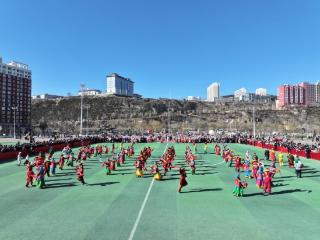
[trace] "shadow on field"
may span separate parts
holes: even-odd
[[[67,173],[57,173],[56,176],[59,177],[66,176],[64,177],[71,176],[75,175],[75,172],[71,172]]]
[[[208,172],[212,173],[212,169],[198,169],[199,172]]]
[[[132,175],[135,173],[133,172],[119,172],[117,173],[113,173],[109,175]],[[116,169],[116,171],[117,171],[117,170]]]
[[[220,188],[211,188],[205,189],[199,188],[201,189],[194,189],[184,192],[180,192],[182,193],[186,193],[201,192],[208,192],[221,191],[224,189]]]
[[[197,165],[205,168],[210,168],[212,169],[217,168],[215,166],[207,165],[198,164],[200,165]]]
[[[294,176],[282,176],[281,179],[292,178],[296,177]]]
[[[118,168],[114,171],[120,172],[124,172],[129,170],[133,170],[133,168],[131,169],[123,169],[125,168],[121,169]]]
[[[194,175],[212,175],[218,173],[216,172],[207,172],[209,173],[205,172],[207,173],[197,173]]]
[[[167,181],[180,179],[181,178],[174,177],[172,178],[162,178],[161,181]]]
[[[320,171],[312,170],[302,170],[302,173],[306,173],[307,175],[307,173],[312,174],[319,173]]]
[[[17,161],[17,159],[4,159],[6,160],[1,160],[0,163],[0,165],[6,163]],[[20,166],[22,166],[21,164]]]
[[[277,179],[273,180],[274,183],[287,181],[291,181],[289,180],[288,180],[282,179],[283,180],[280,179]]]
[[[166,175],[167,176],[180,176],[180,174],[178,173],[174,173]],[[188,175],[188,172],[187,173]]]
[[[254,193],[248,194],[243,194],[243,197],[251,197],[260,195],[264,195],[263,192],[258,192]]]
[[[153,175],[146,173],[140,178],[153,178]],[[140,177],[135,177],[138,178]]]
[[[60,170],[60,168],[58,173],[56,173],[56,175],[60,175],[64,173],[64,174],[69,173],[75,173],[75,171],[73,170]]]
[[[290,190],[285,190],[276,192],[272,192],[271,195],[277,195],[288,194],[296,192],[305,192],[310,193],[313,191],[309,190],[293,189],[288,189]],[[256,193],[248,194],[244,194],[244,197],[249,197],[253,196],[264,195],[264,193],[262,192],[258,192]]]
[[[288,186],[289,184],[277,183],[279,184],[276,184],[272,187],[279,187]]]
[[[102,182],[100,183],[87,184],[87,185],[92,186],[105,186],[119,183],[121,182]]]
[[[316,177],[320,177],[320,175],[311,175],[307,176],[309,175],[303,175],[302,173],[302,178],[309,178]]]
[[[316,170],[316,168],[310,167],[312,166],[304,165],[303,169],[314,170]]]
[[[289,193],[300,192],[305,192],[310,193],[313,191],[309,190],[294,189],[289,189],[291,190],[285,190],[271,193],[274,195],[277,195]]]
[[[69,187],[73,187],[77,185],[74,183],[52,183],[54,184],[46,185],[44,189],[51,188],[58,188]]]
[[[47,182],[62,181],[67,180],[71,180],[71,178],[55,178],[57,179],[52,179],[44,180]]]

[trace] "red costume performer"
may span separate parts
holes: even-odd
[[[197,157],[193,155],[189,147],[188,146],[185,152],[185,157],[186,161],[191,168],[191,172],[193,176],[194,175],[196,170],[195,161],[197,158]]]
[[[89,154],[88,150],[86,154],[85,150],[84,152],[83,150],[81,157],[82,159],[82,161],[86,161],[87,159],[87,153]]]
[[[115,171],[116,169],[116,160],[111,160],[110,163],[110,169],[111,171]]]
[[[108,146],[105,146],[105,154],[109,154],[109,150]]]
[[[77,165],[76,172],[77,176],[77,180],[81,182],[83,186],[85,184],[84,177],[84,168],[82,163],[80,163],[78,167]]]
[[[48,160],[44,162],[44,167],[45,175],[46,173],[49,178],[50,176],[50,166],[51,162]]]
[[[240,172],[240,168],[242,167],[241,158],[238,156],[236,156],[235,163],[235,170],[238,172]]]
[[[77,161],[80,162],[82,153],[81,150],[78,152],[77,159]]]
[[[252,162],[252,178],[258,179],[257,178],[257,173],[259,166],[258,161],[254,159]]]
[[[275,152],[273,149],[270,154],[270,159],[273,163],[274,162],[276,161],[276,157]]]
[[[64,165],[65,161],[65,159],[63,155],[61,155],[59,161],[59,166],[60,170],[63,170]]]
[[[216,155],[220,155],[220,153],[221,149],[219,145],[215,145],[215,153]]]
[[[264,194],[271,194],[272,181],[271,172],[268,170],[270,169],[266,169],[265,174],[264,172],[263,184]]]
[[[116,153],[115,152],[115,146],[113,142],[112,147],[112,154]]]
[[[26,187],[29,187],[29,183],[32,187],[33,183],[33,179],[35,178],[35,175],[33,171],[33,165],[29,164],[27,166],[26,182]]]
[[[41,164],[42,166],[44,162],[44,158],[39,156],[38,155],[35,159],[36,168],[38,168],[36,169],[40,168]]]
[[[103,162],[101,166],[104,167],[105,165],[106,169],[106,175],[110,175],[111,173],[111,167],[110,169],[111,165],[111,160],[110,159],[107,161]]]
[[[188,185],[188,184],[186,180],[187,175],[184,168],[180,168],[179,170],[180,176],[180,181],[178,191],[180,194],[182,187],[184,187]]]
[[[233,160],[233,156],[231,150],[228,150],[225,154],[225,159],[226,157],[225,162],[228,163],[229,161],[229,167],[232,167]]]

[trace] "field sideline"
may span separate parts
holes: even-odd
[[[221,157],[213,154],[213,144],[209,145],[208,154],[203,154],[203,145],[198,143],[197,175],[191,175],[188,167],[188,186],[183,189],[181,194],[177,192],[179,177],[177,170],[172,171],[161,181],[155,181],[151,184],[153,177],[147,173],[144,178],[136,178],[134,172],[133,159],[126,158],[126,164],[120,167],[111,175],[107,176],[98,159],[93,157],[85,163],[85,179],[88,185],[82,187],[76,179],[74,169],[67,167],[63,171],[57,170],[57,176],[46,178],[47,187],[43,189],[25,187],[25,167],[16,165],[16,161],[0,164],[0,227],[0,239],[9,240],[21,239],[25,240],[48,239],[75,239],[79,240],[102,239],[124,240],[133,239],[141,240],[146,239],[162,240],[181,239],[187,240],[202,239],[234,239],[239,240],[258,239],[273,240],[277,239],[304,240],[319,239],[320,213],[320,161],[302,159],[306,167],[303,172],[303,179],[297,179],[293,170],[286,166],[281,168],[282,176],[277,174],[274,181],[273,195],[263,196],[260,189],[255,186],[254,180],[247,180],[249,185],[243,198],[236,198],[232,194],[235,171],[223,162]],[[150,146],[155,149],[149,163],[159,159],[168,143],[151,143],[149,144],[135,144],[135,153],[145,146]],[[230,144],[231,150],[244,156],[246,149],[262,158],[264,150],[245,145]],[[174,145],[177,155],[175,164],[184,165],[184,152],[187,144],[177,144],[169,143],[168,147]],[[58,151],[54,157],[59,157]]]

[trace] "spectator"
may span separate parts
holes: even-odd
[[[299,157],[297,156],[296,155],[295,166],[295,167],[297,178],[302,178],[302,171],[303,165]]]

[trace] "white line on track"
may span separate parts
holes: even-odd
[[[219,165],[225,162],[226,161],[222,161],[220,162],[215,164],[211,164],[214,166]]]
[[[152,180],[149,186],[148,190],[146,194],[143,202],[140,209],[137,217],[133,227],[132,229],[129,237],[128,240],[132,240],[133,238],[139,223],[144,209],[147,201],[149,197],[152,187],[154,183],[154,178],[152,178]],[[168,141],[166,146],[163,155],[167,149],[169,143]]]

